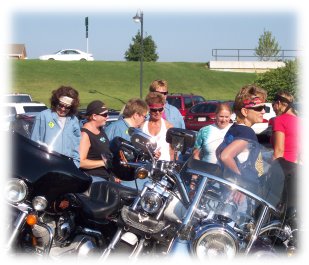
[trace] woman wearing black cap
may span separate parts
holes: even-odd
[[[109,141],[107,136],[102,128],[106,123],[108,115],[108,110],[105,106],[103,102],[99,100],[96,100],[89,103],[86,110],[87,122],[83,126],[81,130],[80,153],[80,168],[94,178],[99,177],[108,180],[111,178],[110,170],[108,168],[108,163],[111,158],[111,153],[109,147]]]

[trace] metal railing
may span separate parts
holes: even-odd
[[[255,55],[255,49],[212,49],[212,55],[215,59],[216,62],[219,58],[228,58],[232,59],[233,58],[237,58],[237,61],[240,61],[241,58],[256,58],[259,60],[260,56]],[[271,58],[275,61],[284,61],[290,59],[294,59],[298,57],[299,56],[300,50],[279,50],[279,51],[278,55],[274,56],[266,56],[264,57]],[[221,54],[221,52],[227,52],[225,51],[229,52],[226,54]]]

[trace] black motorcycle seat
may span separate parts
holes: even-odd
[[[82,208],[83,213],[87,218],[98,221],[102,221],[111,215],[115,213],[124,205],[129,205],[134,200],[137,195],[137,191],[133,189],[123,186],[119,184],[107,181],[97,181],[92,183],[88,190],[85,192],[80,194],[76,194],[80,201]]]
[[[193,159],[192,158],[188,161],[187,168],[190,169],[191,169],[199,171],[210,174],[215,176],[222,177],[223,172],[222,171],[221,167],[219,165],[210,163],[204,161]]]

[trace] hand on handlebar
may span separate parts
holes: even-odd
[[[156,160],[158,160],[160,158],[161,154],[161,153],[160,149],[157,149],[155,150],[153,155]]]

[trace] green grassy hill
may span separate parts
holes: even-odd
[[[139,62],[113,62],[99,61],[89,62],[85,61],[71,62],[28,60],[11,60],[12,79],[10,91],[15,92],[31,94],[34,100],[43,102],[49,106],[49,99],[52,91],[62,85],[70,85],[79,91],[80,95],[81,107],[85,107],[91,100],[99,99],[106,103],[109,108],[120,109],[127,100],[133,97],[139,97],[140,66]],[[236,93],[243,85],[251,83],[255,80],[257,74],[222,72],[212,71],[207,68],[206,64],[202,63],[174,63],[144,62],[143,89],[143,97],[147,95],[149,84],[155,79],[166,79],[169,84],[169,93],[192,93],[201,95],[208,99],[218,99],[223,100],[234,99]],[[99,91],[96,93],[90,93],[94,90]]]

